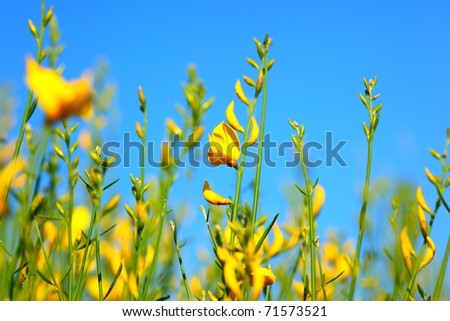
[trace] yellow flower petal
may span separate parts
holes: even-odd
[[[167,119],[166,124],[168,130],[170,135],[181,135],[182,131],[176,124],[172,119]]]
[[[217,126],[215,127],[212,133],[209,137],[210,144],[210,148],[208,152],[208,158],[211,164],[214,166],[225,164],[231,167],[237,167],[237,162],[240,156],[240,144],[239,139],[235,131],[227,123],[222,122]]]
[[[91,81],[91,77],[87,76],[83,76],[77,80],[69,81],[64,80],[55,70],[42,67],[32,58],[28,57],[26,60],[26,82],[29,88],[34,92],[38,99],[39,103],[45,114],[47,119],[52,122],[65,118],[71,115],[77,115],[87,117],[92,116],[93,112]]]
[[[420,228],[422,235],[426,240],[428,232],[427,229],[427,223],[425,214],[421,206],[419,204],[417,207],[417,211],[419,223]]]
[[[427,249],[420,265],[420,269],[421,269],[430,263],[434,257],[436,249],[433,241],[428,235],[426,238],[427,246],[428,244]]]
[[[277,254],[281,249],[284,243],[284,236],[282,232],[277,223],[275,223],[273,227],[274,239],[273,243],[272,243],[268,249],[266,254],[268,258],[273,256]]]
[[[231,101],[226,110],[226,119],[230,126],[237,131],[244,133],[244,129],[243,128],[239,122],[234,112],[234,101]]]
[[[249,138],[247,143],[248,143],[249,146],[254,144],[257,140],[259,135],[259,128],[258,123],[255,117],[253,116],[251,120],[252,122],[252,130]]]
[[[411,243],[410,239],[408,235],[408,228],[405,226],[402,230],[400,236],[402,254],[405,262],[405,265],[409,271],[410,270],[412,269],[412,264],[411,255],[416,255],[413,247]]]
[[[232,200],[228,198],[226,198],[212,191],[207,180],[205,180],[203,188],[203,195],[205,199],[206,200],[210,203],[214,205],[223,205],[232,204]]]
[[[237,277],[236,272],[237,265],[235,261],[232,259],[230,259],[225,262],[223,269],[224,280],[227,287],[237,298],[241,298],[241,291],[240,284]]]
[[[312,204],[313,210],[313,216],[316,217],[319,213],[323,206],[325,199],[325,191],[323,187],[319,184],[314,188],[315,191],[313,199],[313,206]]]
[[[250,102],[246,96],[243,90],[240,80],[238,79],[235,84],[235,92],[237,96],[242,102],[248,106],[250,105]]]
[[[423,195],[421,187],[419,186],[416,191],[416,198],[417,202],[422,208],[422,209],[431,214],[433,214],[432,213]]]

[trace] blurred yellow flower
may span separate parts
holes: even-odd
[[[323,206],[325,199],[325,191],[323,187],[319,184],[315,186],[314,192],[313,203],[312,208],[313,206],[313,216],[316,217],[317,217]]]
[[[80,131],[78,139],[80,145],[83,149],[85,151],[89,151],[93,148],[92,144],[92,140],[91,133],[87,130],[84,129]]]
[[[10,184],[15,185],[13,180],[19,172],[23,171],[26,165],[25,161],[21,160],[17,160],[16,162],[9,164],[0,170],[0,217],[4,216],[7,211],[7,205],[8,203],[6,197],[7,197],[6,193],[10,185]]]
[[[230,198],[226,198],[222,196],[211,190],[211,189],[207,180],[205,180],[203,188],[203,197],[210,203],[214,205],[223,205],[232,204],[232,200]]]
[[[82,231],[85,231],[88,227],[90,220],[90,213],[87,207],[83,206],[77,206],[79,207],[75,207],[73,213],[72,218],[72,243],[74,243],[77,239],[80,240],[82,236]],[[63,240],[63,244],[66,248],[68,245],[68,239],[66,235]],[[67,236],[67,231],[66,234]]]
[[[166,168],[174,164],[174,162],[172,154],[171,154],[169,142],[162,142],[161,149],[161,166],[164,168]]]
[[[26,60],[26,82],[29,88],[34,92],[38,99],[39,103],[45,114],[47,119],[52,122],[65,118],[71,115],[78,115],[87,117],[92,116],[93,110],[91,80],[89,76],[83,76],[77,80],[67,81],[54,70],[42,67],[32,58],[28,57]]]
[[[210,147],[208,153],[208,160],[213,166],[217,166],[225,164],[231,167],[237,167],[237,162],[240,156],[240,142],[238,137],[236,133],[227,123],[222,122],[217,126],[215,127],[212,133],[209,137]]]
[[[171,119],[167,119],[166,121],[166,125],[169,133],[171,135],[181,135],[182,131],[180,127],[177,126],[175,122]]]

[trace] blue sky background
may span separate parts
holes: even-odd
[[[440,166],[428,153],[429,146],[441,152],[444,144],[446,128],[450,125],[448,92],[450,71],[450,3],[446,1],[284,1],[276,3],[272,1],[136,1],[127,3],[116,1],[54,1],[45,4],[54,6],[66,49],[59,61],[65,64],[65,78],[74,78],[95,65],[98,58],[105,57],[110,65],[110,79],[118,88],[116,103],[120,116],[118,124],[108,129],[111,138],[117,138],[125,131],[134,132],[135,121],[140,118],[136,89],[140,84],[146,93],[150,115],[150,137],[158,142],[163,138],[165,118],[179,119],[174,107],[178,103],[185,104],[181,86],[185,79],[186,68],[191,62],[196,65],[210,96],[215,96],[216,102],[206,116],[206,129],[209,133],[223,119],[227,104],[234,98],[234,82],[245,74],[254,76],[254,71],[245,61],[246,56],[256,58],[252,37],[262,39],[267,32],[274,39],[270,55],[277,60],[270,73],[266,129],[277,142],[290,141],[291,129],[286,119],[296,120],[306,125],[306,139],[324,142],[325,132],[332,131],[334,140],[348,140],[341,154],[349,166],[322,166],[311,171],[312,177],[319,177],[327,192],[326,204],[319,218],[319,235],[324,237],[330,227],[344,231],[353,239],[357,238],[356,221],[360,207],[359,192],[364,182],[366,155],[366,141],[361,125],[369,118],[357,95],[363,91],[362,77],[379,77],[376,92],[382,93],[379,101],[384,105],[374,141],[373,180],[383,177],[394,180],[404,180],[423,186],[426,198],[433,204],[436,194],[424,175],[424,166],[439,174]],[[28,30],[27,19],[39,21],[40,1],[7,1],[0,3],[0,82],[12,81],[19,114],[23,111],[27,90],[24,84],[24,56],[35,53],[35,46]],[[206,203],[201,196],[201,187],[205,178],[222,194],[234,195],[234,180],[229,168],[203,168],[196,170],[194,180],[186,184],[178,181],[172,195],[173,203],[189,198],[191,209],[186,226],[204,228],[198,206]],[[287,210],[283,190],[295,181],[302,182],[298,170],[278,168],[263,168],[261,210],[272,217],[279,211],[283,222]],[[438,257],[443,255],[450,217],[442,211],[438,217],[433,233],[438,241]],[[113,175],[122,177],[123,200],[130,200],[128,172],[138,173],[138,169],[116,170]],[[386,198],[386,208],[371,213],[386,220],[391,200]],[[194,229],[186,233],[194,245],[203,242]],[[241,120],[245,114],[245,106],[238,103],[235,109]],[[40,114],[36,114],[34,121],[39,124]],[[323,151],[313,155],[324,157]]]

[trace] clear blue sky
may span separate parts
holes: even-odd
[[[122,131],[134,131],[134,125],[139,116],[136,89],[141,84],[146,93],[150,111],[150,135],[156,142],[162,139],[165,118],[172,117],[178,120],[174,105],[184,102],[181,87],[188,64],[195,63],[210,95],[217,100],[205,119],[208,133],[224,118],[224,111],[230,100],[235,99],[233,87],[236,79],[253,72],[244,59],[256,56],[252,37],[263,38],[267,32],[273,39],[271,57],[277,60],[270,74],[266,129],[276,141],[289,141],[291,132],[287,119],[295,120],[306,125],[306,139],[324,142],[326,131],[331,131],[335,140],[349,140],[341,152],[349,167],[320,167],[311,171],[312,177],[319,177],[327,192],[326,204],[319,220],[319,233],[323,238],[328,227],[346,231],[352,239],[356,239],[356,219],[360,206],[358,193],[363,184],[366,158],[366,142],[361,125],[369,116],[357,97],[363,89],[362,78],[379,76],[377,91],[384,106],[374,143],[373,178],[405,179],[424,187],[426,197],[434,201],[435,195],[424,174],[425,165],[436,172],[440,169],[428,153],[429,146],[441,151],[449,121],[450,102],[448,98],[450,73],[450,5],[449,1],[278,1],[137,1],[128,3],[116,1],[66,1],[56,0],[45,3],[54,6],[66,49],[60,60],[66,67],[65,76],[72,79],[93,66],[99,57],[105,57],[111,66],[111,79],[118,87],[117,105],[120,111],[121,122],[110,137],[118,137]],[[0,82],[12,81],[19,112],[23,110],[26,91],[23,81],[25,55],[36,51],[27,26],[28,17],[38,22],[41,1],[3,1],[0,5]],[[224,194],[234,195],[234,182],[227,168],[200,168],[193,183],[176,185],[173,201],[189,198],[192,208],[192,224],[203,228],[198,206],[206,203],[201,197],[201,187],[205,177]],[[279,168],[263,168],[262,205],[263,212],[272,216],[280,211],[282,221],[286,208],[282,190],[294,181],[301,182],[297,170]],[[436,223],[435,235],[441,242],[447,238],[450,217],[442,212]],[[131,199],[127,177],[130,169],[121,170],[124,199]],[[386,199],[386,211],[373,214],[386,217],[390,200]],[[236,105],[237,114],[243,117],[244,106]],[[442,243],[437,253],[445,251]]]

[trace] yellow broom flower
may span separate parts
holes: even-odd
[[[273,227],[274,238],[273,242],[270,246],[268,245],[266,256],[269,258],[277,254],[281,249],[284,243],[284,236],[278,224],[276,222]]]
[[[26,163],[22,160],[18,160],[9,164],[0,170],[0,217],[4,216],[7,211],[7,205],[6,192],[10,185],[14,183],[13,180],[15,176],[25,168]]]
[[[250,101],[249,100],[245,94],[245,93],[243,90],[240,80],[238,79],[235,84],[235,92],[237,96],[242,102],[248,106],[250,105]]]
[[[252,300],[257,300],[261,293],[264,288],[268,286],[273,284],[276,280],[277,279],[273,272],[272,272],[270,268],[266,268],[256,265],[252,267],[252,285],[253,289],[252,296]]]
[[[323,206],[325,199],[325,192],[324,188],[320,185],[319,184],[315,187],[315,191],[313,199],[313,206],[312,204],[313,210],[313,217],[317,217]]]
[[[26,82],[29,88],[34,92],[38,99],[39,103],[45,114],[48,121],[53,122],[67,117],[71,115],[78,115],[86,117],[92,116],[93,110],[91,79],[89,76],[83,76],[77,80],[67,81],[54,70],[42,67],[32,58],[28,57],[26,60]]]
[[[423,258],[420,265],[420,269],[421,269],[430,263],[434,257],[436,249],[433,241],[428,235],[426,238],[427,246],[428,244],[427,249]]]
[[[255,117],[253,116],[251,120],[252,122],[252,130],[250,134],[250,136],[247,142],[247,143],[249,146],[254,144],[258,138],[259,134],[259,128],[258,123]]]
[[[241,296],[241,290],[240,283],[237,276],[236,271],[236,270],[239,266],[235,259],[233,257],[229,256],[225,262],[224,261],[223,272],[224,280],[227,287],[232,293],[235,297],[240,298]]]
[[[415,256],[416,254],[412,245],[410,239],[408,235],[408,228],[405,226],[402,230],[400,236],[402,254],[405,262],[405,264],[408,270],[412,270],[412,264],[411,255]]]
[[[211,135],[209,136],[210,146],[208,153],[208,160],[213,166],[217,166],[225,164],[231,167],[237,167],[237,162],[240,156],[240,142],[238,137],[236,133],[227,123],[222,122],[217,126],[215,127]]]
[[[421,206],[419,204],[417,207],[417,211],[419,223],[420,228],[422,235],[426,240],[428,232],[427,229],[427,223],[425,214]]]
[[[181,135],[182,131],[176,124],[172,119],[167,119],[166,124],[168,131],[170,135]]]
[[[214,205],[223,205],[232,204],[232,200],[230,198],[226,198],[212,191],[207,180],[205,180],[203,188],[203,197],[210,203]]]
[[[242,133],[244,133],[244,130],[237,118],[234,112],[234,101],[231,101],[231,102],[226,109],[226,119],[229,124],[233,129]]]
[[[421,187],[419,186],[416,191],[416,200],[418,204],[422,207],[422,209],[431,214],[433,214],[432,213],[423,195]]]

